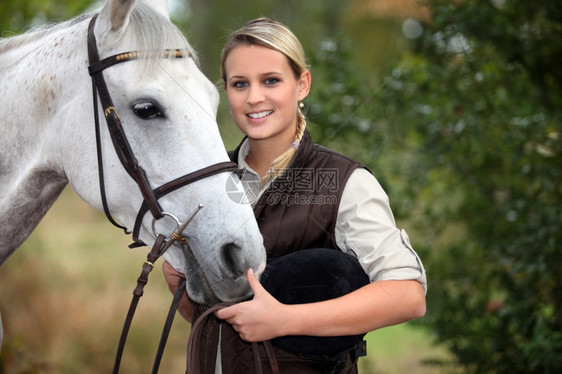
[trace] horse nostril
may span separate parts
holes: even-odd
[[[246,270],[246,262],[243,257],[243,254],[239,245],[233,242],[222,245],[222,258],[227,270],[229,271],[234,278],[238,278],[244,275]]]

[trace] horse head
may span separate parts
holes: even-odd
[[[165,2],[138,2],[109,1],[101,11],[94,30],[100,53],[109,55],[132,50],[152,52],[164,49],[184,51],[186,58],[162,58],[160,54],[104,70],[105,78],[118,112],[133,149],[152,186],[156,187],[206,167],[228,161],[216,121],[218,94],[216,88],[198,69],[193,51],[183,36],[170,21]],[[179,244],[168,251],[164,257],[178,270],[186,274],[188,293],[193,300],[204,303],[238,300],[247,296],[249,291],[245,278],[245,271],[252,267],[258,272],[264,267],[265,253],[261,237],[250,206],[240,204],[229,197],[226,190],[227,182],[234,176],[227,171],[194,182],[160,198],[158,202],[162,210],[169,213],[156,221],[150,212],[140,217],[139,238],[147,243],[153,242],[157,232],[170,234],[179,224],[171,216],[177,217],[181,223],[199,206],[203,207],[183,233],[189,245]],[[112,213],[128,227],[132,227],[131,214],[138,210],[141,199],[139,194],[132,200],[132,192],[138,190],[113,156],[103,161],[107,171],[105,178],[109,183],[107,198]],[[108,150],[110,142],[106,132],[104,144]],[[79,186],[73,183],[74,189],[81,190]]]
[[[92,27],[100,59],[131,51],[141,51],[143,57],[106,68],[102,73],[127,140],[152,190],[201,169],[229,161],[216,121],[216,115],[219,99],[217,88],[199,71],[195,53],[183,35],[169,19],[166,1],[142,0],[107,0]],[[137,219],[137,214],[145,199],[137,184],[122,165],[104,120],[105,115],[101,105],[97,111],[102,125],[99,134],[102,152],[103,182],[107,204],[112,216],[130,230],[137,224],[138,239],[148,244],[153,243],[158,233],[168,236],[199,207],[203,206],[183,232],[188,244],[177,242],[164,255],[174,268],[187,275],[187,292],[194,301],[204,303],[241,300],[251,293],[244,273],[251,268],[259,274],[265,265],[265,252],[262,238],[250,206],[233,201],[227,192],[227,183],[236,177],[229,171],[216,173],[160,196],[157,202],[164,215],[155,218],[152,210]],[[36,58],[29,57],[28,61],[44,61],[40,69],[48,72],[31,79],[36,84],[35,91],[47,93],[47,97],[37,95],[35,102],[42,101],[42,114],[23,113],[29,117],[21,122],[33,122],[40,129],[41,141],[36,163],[26,166],[27,170],[41,169],[45,180],[37,185],[47,185],[47,175],[56,175],[57,180],[68,181],[79,196],[99,210],[103,210],[100,188],[94,129],[94,114],[86,48],[86,28],[90,19],[78,19],[65,27],[57,28],[27,53],[37,53]],[[180,51],[182,58],[162,57],[164,49]]]

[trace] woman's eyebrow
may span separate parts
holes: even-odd
[[[265,77],[275,75],[283,75],[283,73],[282,72],[272,71],[270,72],[262,73],[257,76],[261,77]],[[228,81],[230,81],[234,79],[249,79],[244,75],[234,75],[232,76],[227,78]]]

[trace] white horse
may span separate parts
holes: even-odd
[[[22,244],[66,186],[69,182],[79,196],[97,209],[102,210],[98,177],[91,78],[88,73],[87,30],[91,16],[81,16],[69,21],[0,41],[0,94],[2,98],[0,148],[0,266]],[[216,124],[216,113],[219,97],[216,87],[198,70],[191,48],[182,33],[170,22],[166,1],[146,0],[107,0],[96,21],[94,33],[101,58],[129,51],[157,51],[153,57],[121,63],[103,70],[103,75],[131,147],[153,189],[184,175],[229,160]],[[156,232],[169,236],[178,226],[172,215],[181,223],[203,203],[203,207],[183,233],[190,246],[174,244],[165,254],[165,259],[187,276],[187,292],[194,301],[211,304],[220,301],[235,301],[248,296],[251,292],[243,274],[250,268],[260,274],[265,265],[265,250],[251,207],[237,203],[227,196],[226,186],[231,172],[219,172],[169,193],[159,199],[160,208],[169,214],[154,222],[150,211],[141,220],[139,239],[148,244],[155,242]],[[100,108],[105,193],[111,214],[127,228],[132,228],[143,197],[137,185],[122,166],[114,149]],[[163,48],[183,51],[184,58],[161,58]]]

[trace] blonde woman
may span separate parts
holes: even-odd
[[[357,358],[363,354],[362,336],[369,331],[422,317],[425,313],[426,276],[422,263],[410,244],[407,234],[396,227],[387,195],[365,165],[312,142],[302,110],[302,102],[308,95],[312,82],[301,44],[292,32],[280,23],[264,17],[249,22],[232,34],[223,49],[221,67],[224,87],[234,122],[246,136],[231,157],[245,174],[259,179],[261,188],[253,202],[254,212],[263,235],[269,263],[261,283],[251,271],[246,276],[254,292],[253,298],[216,312],[218,330],[210,328],[206,344],[213,352],[201,358],[204,373],[254,373],[255,363],[250,343],[271,340],[281,373],[357,373]],[[182,301],[182,315],[191,321],[200,313],[187,299]],[[172,290],[181,276],[165,263],[164,272]],[[356,284],[343,292],[331,294],[335,289],[341,291],[350,285],[340,286],[347,280]],[[267,354],[262,352],[263,367],[268,368]]]

